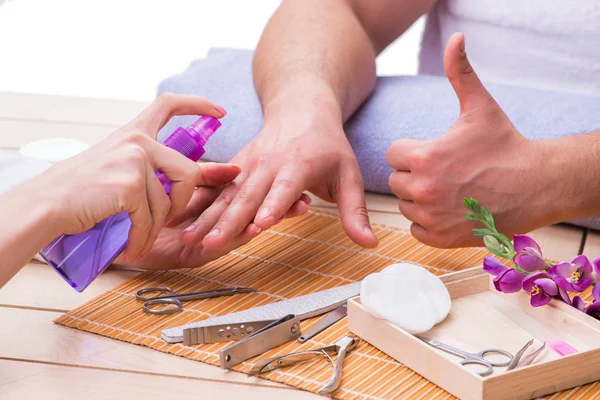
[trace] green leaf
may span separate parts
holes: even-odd
[[[487,235],[493,235],[494,232],[490,231],[492,230],[481,228],[474,228],[473,231],[474,236],[478,238],[482,238]]]
[[[490,211],[485,208],[483,208],[483,215],[484,219],[487,223],[489,225],[494,229],[495,229],[495,225],[493,217]]]
[[[476,215],[472,213],[469,213],[465,215],[465,218],[470,221],[477,221],[475,222],[481,221],[481,220],[480,216]]]

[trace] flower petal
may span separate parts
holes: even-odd
[[[559,286],[558,288],[560,297],[563,301],[568,304],[572,304],[571,301],[571,300],[567,292]]]
[[[556,264],[548,271],[550,275],[555,275],[560,276],[564,278],[570,278],[572,273],[576,271],[579,267],[567,262],[563,262]]]
[[[524,251],[516,254],[513,258],[513,262],[517,265],[522,269],[529,272],[533,272],[539,270],[546,270],[550,267],[548,265],[540,256],[528,253]]]
[[[527,291],[531,291],[531,290],[535,284],[535,280],[545,278],[550,278],[549,275],[544,272],[539,272],[526,276],[523,280],[522,285],[523,289]]]
[[[575,296],[572,300],[572,301],[571,305],[581,311],[584,311],[585,309],[585,305],[583,301],[579,296]]]
[[[534,307],[538,307],[547,304],[551,301],[551,297],[542,291],[541,290],[538,294],[534,295],[531,296],[530,304]]]
[[[584,276],[578,281],[580,282],[571,282],[571,285],[574,291],[581,292],[587,289],[592,283],[592,277],[590,276]]]
[[[576,256],[572,261],[571,264],[577,265],[583,267],[591,272],[593,268],[592,265],[589,260],[584,254]]]
[[[598,258],[593,261],[593,267],[594,271],[597,276],[600,276],[600,258]]]
[[[576,291],[572,286],[570,282],[565,278],[561,276],[556,275],[552,277],[556,283],[557,283],[558,287],[568,292]]]
[[[587,314],[597,319],[600,319],[600,302],[596,301],[587,307],[585,311],[586,313]]]
[[[514,293],[520,291],[522,288],[522,282],[525,276],[525,275],[518,271],[513,269],[509,269],[509,270],[502,274],[502,276],[499,280],[499,286],[502,292],[507,293]]]
[[[535,285],[542,289],[545,293],[551,296],[554,296],[558,294],[558,286],[552,279],[546,278],[535,279]]]
[[[508,269],[508,268],[499,261],[493,257],[489,256],[485,258],[483,264],[483,269],[487,272],[494,276],[496,276],[502,272]]]
[[[594,299],[594,300],[598,301],[600,298],[600,284],[596,284],[592,290],[592,295]]]
[[[515,234],[513,237],[513,244],[516,253],[521,252],[524,248],[529,247],[536,249],[539,254],[542,254],[541,248],[534,239],[529,236],[525,235],[521,235]]]

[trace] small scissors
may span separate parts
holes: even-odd
[[[163,286],[144,288],[135,293],[136,300],[144,302],[143,311],[154,314],[169,314],[183,310],[182,301],[186,301],[232,295],[242,293],[258,292],[257,289],[238,287],[214,290],[190,293],[176,294],[171,288]],[[150,297],[146,297],[144,294],[152,292],[163,292],[168,295]],[[149,306],[164,304],[174,306],[164,309],[153,309]]]
[[[460,362],[461,365],[480,365],[487,368],[485,371],[479,372],[479,376],[487,376],[493,373],[493,367],[503,367],[508,366],[514,357],[510,352],[499,349],[486,349],[476,353],[470,353],[432,339],[419,337],[421,340],[438,349],[445,351],[449,353],[463,358]],[[506,362],[497,362],[486,359],[485,356],[491,354],[498,354],[508,358]]]

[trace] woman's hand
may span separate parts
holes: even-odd
[[[74,234],[86,231],[105,218],[122,211],[129,212],[132,223],[125,255],[130,263],[145,256],[150,250],[164,224],[184,210],[197,186],[218,186],[227,184],[239,174],[240,168],[231,164],[197,164],[175,151],[156,142],[157,133],[173,115],[208,115],[218,118],[225,116],[222,108],[205,99],[195,96],[164,94],[159,97],[134,120],[85,152],[52,167],[36,180],[36,190],[46,193],[56,207],[56,219],[60,224],[62,233]],[[170,197],[168,196],[156,175],[158,168],[172,181]]]

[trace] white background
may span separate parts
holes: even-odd
[[[6,0],[0,7],[0,91],[8,91],[129,100],[149,101],[154,97],[157,85],[165,77],[181,72],[195,59],[203,58],[210,47],[255,48],[264,26],[280,2],[273,0],[22,0]],[[417,69],[417,53],[424,20],[419,20],[410,30],[384,52],[377,60],[378,75],[415,74]]]

